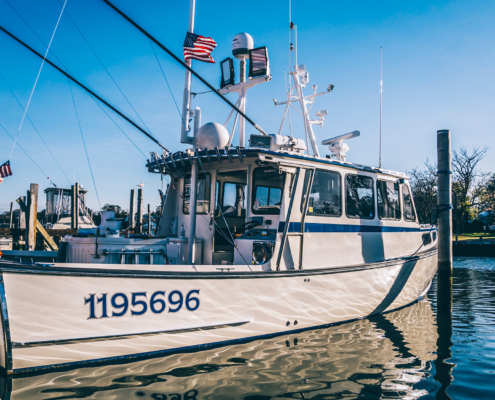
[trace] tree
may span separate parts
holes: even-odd
[[[123,210],[120,206],[116,205],[105,204],[102,208],[102,211],[111,211],[115,212],[115,218],[126,218],[128,214],[125,210]]]
[[[482,174],[477,167],[478,163],[483,159],[489,147],[480,148],[474,148],[470,155],[464,146],[458,152],[454,150],[452,159],[453,177],[453,191],[452,195],[453,209],[454,228],[458,234],[463,233],[465,225],[469,219],[473,219],[477,213],[480,199],[484,192],[486,181],[486,174]]]
[[[421,170],[416,168],[408,172],[411,177],[410,183],[418,217],[420,223],[435,223],[434,219],[437,200],[437,175],[436,177],[437,166],[427,160],[424,164],[425,168]]]

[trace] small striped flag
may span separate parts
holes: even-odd
[[[187,33],[184,43],[184,56],[186,61],[189,59],[194,59],[205,62],[214,63],[214,61],[210,54],[216,48],[217,44],[212,38],[199,35],[188,32]]]
[[[12,175],[12,173],[10,165],[10,161],[8,161],[6,162],[0,166],[0,184],[4,178]]]

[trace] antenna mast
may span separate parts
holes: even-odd
[[[189,69],[186,69],[185,74],[185,83],[183,95],[182,121],[181,128],[181,143],[192,143],[188,135],[189,129],[189,114],[191,98],[191,73]],[[189,21],[188,28],[188,32],[194,33],[195,4],[195,0],[190,0]],[[191,67],[192,63],[192,59],[188,59],[185,61],[188,67]]]
[[[382,71],[382,46],[381,49],[381,57],[380,61],[381,69],[380,88],[380,131],[379,150],[379,168],[381,168],[381,159],[382,139],[382,88],[383,84]]]

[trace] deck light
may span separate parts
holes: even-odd
[[[228,57],[220,63],[221,69],[221,83],[220,88],[222,88],[236,84],[235,83],[235,73],[232,58]]]
[[[250,62],[249,69],[249,78],[270,75],[269,66],[268,52],[266,47],[262,47],[249,50],[249,58]]]

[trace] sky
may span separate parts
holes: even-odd
[[[380,113],[380,48],[383,47],[383,83],[382,164],[384,168],[404,172],[436,159],[436,130],[451,129],[453,149],[489,146],[490,150],[480,166],[483,170],[495,172],[494,130],[495,126],[495,1],[340,1],[292,0],[289,18],[289,1],[250,1],[246,3],[210,0],[196,0],[195,33],[211,37],[219,44],[212,54],[215,65],[193,61],[193,68],[217,88],[220,83],[220,61],[231,55],[232,38],[239,32],[248,32],[254,39],[254,45],[268,47],[272,80],[248,91],[246,114],[267,132],[277,134],[284,110],[282,106],[275,107],[272,99],[286,99],[285,79],[291,65],[289,61],[289,19],[298,25],[298,63],[307,66],[310,82],[304,93],[309,94],[315,84],[323,92],[329,84],[336,85],[332,93],[317,98],[312,111],[329,110],[323,127],[314,126],[317,142],[358,129],[362,136],[348,141],[348,162],[378,166]],[[158,190],[163,184],[160,175],[149,173],[145,166],[149,151],[161,152],[159,147],[110,110],[103,106],[109,117],[90,96],[49,65],[44,64],[27,113],[39,133],[25,119],[10,161],[13,173],[0,184],[0,212],[8,210],[12,201],[27,192],[30,183],[39,183],[40,193],[53,182],[59,187],[69,187],[75,180],[88,189],[87,205],[96,210],[108,202],[129,209],[129,190],[144,182],[144,202],[154,207],[159,204]],[[141,126],[145,125],[158,140],[174,152],[186,148],[180,141],[180,115],[185,69],[160,49],[154,48],[167,80],[163,77],[148,39],[101,0],[67,0],[66,8],[54,37],[48,57]],[[13,142],[2,126],[13,136],[17,135],[23,112],[9,88],[25,108],[42,61],[5,34],[0,33],[0,83],[0,164],[9,158]],[[183,57],[182,45],[188,25],[189,1],[153,0],[112,0],[115,4],[179,57]],[[0,25],[44,55],[46,47],[29,28],[25,21],[46,44],[50,41],[64,0],[0,0]],[[194,97],[193,106],[202,108],[202,122],[226,122],[230,107],[210,92]],[[292,134],[297,137],[304,137],[301,117],[292,111]],[[194,77],[191,91],[200,93],[209,90]],[[97,59],[72,23],[69,15],[97,54]],[[320,155],[330,154],[325,146],[319,145]],[[247,123],[247,135],[258,132]],[[235,103],[238,95],[230,94],[228,98]],[[290,134],[287,122],[282,133]],[[41,197],[39,210],[45,200]]]

